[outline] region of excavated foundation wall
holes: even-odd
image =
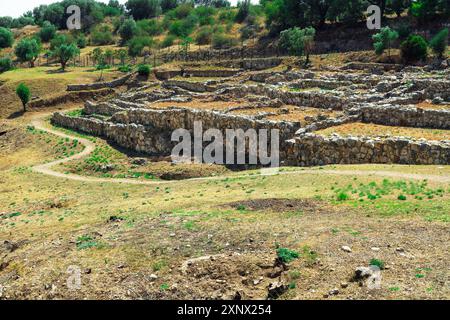
[[[244,97],[248,95],[256,95],[265,96],[271,99],[277,99],[288,105],[293,105],[305,107],[312,107],[322,109],[326,109],[341,110],[345,107],[349,106],[349,102],[345,99],[337,96],[314,92],[304,92],[286,91],[259,85],[251,85],[247,86],[243,85],[243,86],[227,88],[222,91],[223,94],[230,94],[236,97]]]
[[[64,127],[79,130],[97,136],[102,136],[125,148],[152,155],[169,155],[176,143],[170,141],[172,131],[181,128],[192,130],[195,121],[202,121],[203,129],[216,128],[222,131],[229,128],[250,129],[280,129],[280,158],[283,165],[300,166],[308,166],[332,164],[392,163],[409,164],[450,164],[450,142],[441,142],[395,138],[384,139],[376,138],[343,137],[336,135],[325,137],[312,133],[305,133],[291,139],[298,128],[294,123],[280,123],[269,121],[258,121],[245,117],[221,114],[216,112],[182,109],[158,110],[131,109],[124,112],[120,112],[113,115],[109,121],[104,121],[92,118],[71,117],[61,113],[55,113],[52,118],[52,123]]]
[[[132,109],[114,114],[109,121],[103,121],[95,118],[77,117],[71,117],[62,113],[55,113],[51,119],[52,124],[85,132],[93,135],[105,137],[120,146],[128,149],[152,155],[160,155],[165,156],[170,155],[173,148],[177,143],[171,141],[172,131],[183,128],[192,132],[194,128],[194,122],[201,121],[203,131],[210,129],[219,129],[225,138],[227,129],[241,129],[245,131],[252,129],[258,130],[263,129],[268,129],[270,138],[270,129],[279,129],[280,143],[283,147],[286,140],[293,135],[299,129],[299,125],[295,123],[254,120],[248,117],[222,114],[217,112],[183,109],[161,110]]]
[[[285,152],[282,156],[285,161],[285,165],[296,166],[311,166],[333,164],[353,164],[376,163],[419,164],[427,165],[434,164],[446,165],[450,163],[450,142],[415,141],[397,138],[379,139],[334,136],[330,137],[325,137],[312,133],[308,133],[294,139],[289,140]]]
[[[363,106],[362,107],[349,110],[349,114],[360,114],[360,120],[364,122],[394,126],[417,127],[423,128],[446,129],[450,129],[450,111],[444,110],[423,109],[410,106]]]
[[[209,69],[203,70],[187,69],[183,70],[155,70],[154,72],[156,77],[161,80],[168,80],[174,77],[179,76],[186,75],[194,77],[203,77],[207,78],[222,77],[231,77],[236,75],[242,71],[238,70],[231,70]]]
[[[421,79],[417,79],[412,82],[411,91],[415,91],[424,90],[427,99],[431,99],[437,96],[442,98],[447,101],[450,101],[450,80],[439,80]]]
[[[113,89],[109,88],[99,89],[101,90],[89,91],[67,92],[48,98],[45,98],[34,100],[29,103],[29,107],[32,108],[48,107],[62,104],[66,103],[77,102],[82,102],[87,100],[92,99],[109,96],[115,93]]]
[[[223,132],[227,129],[241,129],[245,130],[252,129],[258,130],[263,129],[278,129],[280,133],[280,138],[286,140],[293,136],[300,127],[299,123],[269,121],[263,120],[255,120],[249,117],[236,115],[224,114],[219,112],[202,110],[186,109],[171,109],[167,110],[147,109],[131,109],[124,112],[116,113],[111,118],[111,122],[126,124],[137,124],[165,131],[173,131],[182,128],[189,130],[194,129],[194,122],[201,121],[204,130],[213,129],[218,129]]]
[[[76,84],[68,85],[67,90],[68,91],[82,91],[97,90],[105,88],[114,88],[125,84],[133,75],[134,74],[130,73],[122,77],[109,82],[101,82],[89,84]]]

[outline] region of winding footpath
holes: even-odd
[[[75,139],[85,147],[83,151],[70,157],[38,165],[32,167],[32,171],[54,177],[84,182],[103,183],[116,183],[123,184],[146,185],[169,184],[192,181],[222,180],[228,177],[235,178],[239,178],[252,177],[248,175],[241,175],[206,177],[186,179],[182,180],[160,181],[152,181],[122,178],[104,178],[84,176],[69,173],[67,174],[53,170],[54,166],[74,160],[84,158],[93,152],[95,148],[95,144],[87,139],[76,137],[47,127],[44,118],[50,114],[38,114],[31,120],[31,125],[38,129],[63,138]],[[284,171],[278,173],[282,175],[315,174],[320,174],[350,176],[366,176],[370,175],[396,178],[422,180],[426,179],[430,181],[445,183],[450,183],[450,176],[446,175],[436,175],[404,173],[387,171],[344,170],[331,170],[325,169],[321,170],[304,169],[300,170]]]

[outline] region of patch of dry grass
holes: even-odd
[[[424,101],[416,105],[416,107],[424,109],[443,110],[450,110],[450,104],[438,104],[440,105],[434,104],[428,101]]]
[[[321,135],[328,136],[334,133],[341,135],[365,136],[374,137],[387,137],[385,136],[397,137],[401,136],[419,139],[423,138],[429,140],[450,140],[450,130],[429,129],[423,128],[401,127],[387,126],[374,124],[358,123],[349,123],[317,131],[316,133]]]
[[[22,106],[15,92],[17,85],[22,82],[29,86],[33,98],[47,98],[65,92],[68,84],[92,83],[98,80],[100,76],[100,71],[95,71],[91,68],[68,68],[67,72],[62,73],[58,71],[58,67],[37,67],[31,68],[17,69],[0,74],[0,95],[2,98],[0,102],[0,119],[5,118],[16,112],[22,110]],[[103,75],[104,80],[107,81],[119,76],[120,72],[106,71]]]

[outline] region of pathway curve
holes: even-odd
[[[53,170],[53,166],[74,160],[84,158],[94,151],[96,145],[87,139],[76,137],[47,127],[44,118],[49,114],[39,114],[33,117],[31,124],[37,129],[42,130],[57,136],[64,138],[75,139],[85,146],[83,151],[70,157],[38,165],[32,167],[32,171],[55,177],[85,182],[106,183],[120,183],[140,185],[150,185],[176,183],[182,181],[222,180],[227,176],[204,177],[181,180],[161,181],[145,181],[134,179],[120,178],[104,178],[84,176],[73,174],[67,174]],[[423,180],[426,179],[430,181],[450,183],[450,176],[446,175],[439,175],[419,174],[405,173],[386,171],[345,170],[333,170],[325,169],[321,170],[303,169],[304,170],[283,171],[279,173],[280,175],[317,174],[343,175],[358,176],[365,176],[369,175],[380,176],[395,178]],[[239,177],[249,177],[249,175],[244,175],[240,176],[229,176],[234,178]]]

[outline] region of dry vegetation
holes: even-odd
[[[64,156],[56,147],[61,143],[60,139],[24,126],[28,119],[20,119],[12,124],[18,128],[13,137],[3,134],[0,179],[0,232],[2,243],[0,251],[3,261],[0,280],[4,288],[3,297],[24,299],[37,298],[155,298],[267,298],[267,285],[280,276],[291,287],[280,299],[335,299],[358,298],[368,299],[427,298],[444,299],[450,297],[446,281],[450,192],[448,183],[436,182],[433,177],[449,175],[450,167],[381,165],[349,166],[335,166],[303,171],[297,168],[283,168],[279,176],[260,176],[257,171],[229,174],[211,181],[155,181],[155,185],[138,185],[80,182],[54,178],[34,173],[29,169],[31,165]],[[371,259],[377,259],[385,263],[381,290],[370,290],[350,281],[355,267],[368,265]],[[300,257],[288,263],[288,271],[274,265],[277,245],[298,252]],[[67,267],[77,265],[82,272],[82,290],[72,291],[67,288]],[[408,173],[420,173],[428,179],[427,183],[409,178]],[[399,173],[398,178],[383,178],[372,171]],[[115,161],[129,161],[116,150],[109,149]],[[95,174],[80,162],[87,175]],[[350,246],[353,252],[342,251],[341,246]],[[110,148],[97,138],[98,147]],[[356,173],[339,175],[340,170]],[[62,145],[71,146],[73,142],[62,141]],[[329,295],[335,287],[340,293]],[[4,241],[14,244],[13,251]],[[399,195],[405,195],[408,199],[400,200]],[[78,164],[69,164],[70,169]]]
[[[0,74],[0,94],[1,98],[0,109],[0,118],[7,118],[22,110],[22,106],[15,93],[16,86],[22,82],[29,86],[32,94],[32,100],[40,98],[48,98],[59,95],[65,92],[68,84],[88,83],[97,81],[102,73],[91,68],[84,68],[78,67],[74,68],[70,68],[64,73],[60,72],[58,67],[37,67],[33,68],[17,69]],[[102,74],[102,78],[107,81],[120,76],[120,73],[112,71],[107,71]]]
[[[76,138],[87,138],[98,147],[90,156],[55,166],[59,172],[84,176],[87,181],[76,181],[39,174],[32,171],[31,166],[80,152],[83,147],[72,140],[61,139],[27,126],[41,111],[35,110],[18,118],[4,120],[0,126],[0,280],[5,299],[83,299],[154,299],[267,298],[269,284],[281,279],[290,286],[279,299],[448,299],[450,295],[448,284],[448,236],[450,217],[450,166],[355,165],[308,168],[282,168],[279,175],[263,176],[257,171],[232,172],[223,167],[199,165],[173,165],[166,159],[148,159],[142,164],[136,164],[142,156],[119,149],[103,140],[64,130]],[[67,83],[94,82],[99,73],[77,67],[64,74],[49,72],[57,68],[17,69],[0,76],[1,86],[0,118],[4,119],[21,108],[12,88],[21,80],[29,84],[34,96],[47,97],[65,90]],[[431,139],[450,139],[447,131],[391,127],[355,123],[322,130],[320,134],[387,135]],[[383,262],[381,290],[372,290],[351,281],[355,268],[368,265],[373,258]],[[285,106],[288,113],[269,116],[268,119],[306,122],[305,117],[323,114],[335,118],[340,112]],[[163,108],[178,106],[209,109],[223,109],[239,105],[246,101],[216,102],[195,100],[187,103],[156,103],[151,107]],[[80,290],[69,290],[67,283],[69,265],[81,268],[82,285]],[[289,249],[300,255],[284,268],[274,263],[279,248]],[[337,54],[314,58],[326,63],[337,64],[347,59]],[[280,108],[259,108],[235,113],[254,115],[258,112],[277,112]],[[90,177],[110,178],[109,182],[89,182]],[[206,176],[214,176],[209,180],[174,180]],[[129,184],[121,182],[121,178],[130,178],[143,183]],[[67,109],[81,106],[65,105],[46,110]],[[106,80],[115,77],[116,73],[106,72]],[[342,246],[351,246],[351,252],[342,251]],[[285,70],[285,64],[275,70]]]
[[[363,123],[350,123],[328,128],[326,129],[317,131],[317,133],[326,136],[328,136],[334,133],[341,135],[367,136],[380,137],[408,137],[416,139],[437,140],[450,140],[450,134],[449,130],[442,130],[422,128],[400,127],[396,127]]]

